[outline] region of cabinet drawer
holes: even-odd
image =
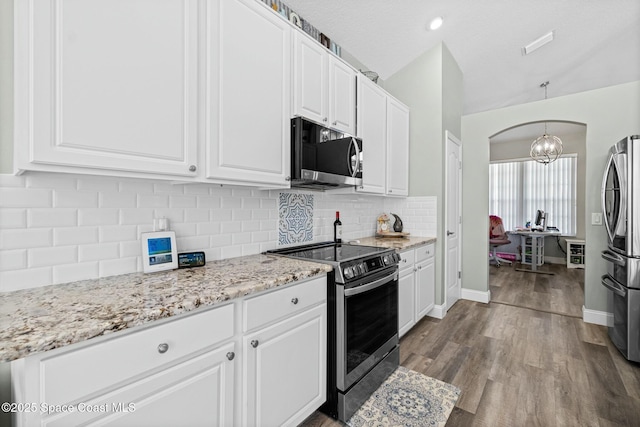
[[[69,403],[79,398],[88,396],[110,387],[126,383],[129,379],[230,338],[234,335],[234,306],[231,304],[198,314],[192,315],[143,330],[51,357],[41,359],[40,364],[43,394],[42,401],[52,405]],[[169,347],[161,354],[160,344],[165,344]]]
[[[400,271],[404,270],[406,268],[412,268],[415,262],[415,252],[412,248],[411,250],[407,250],[399,253],[401,258],[399,262],[399,267]]]
[[[326,300],[326,275],[300,284],[281,288],[269,293],[245,300],[243,312],[244,313],[243,326],[243,331],[248,331],[294,313],[302,310]]]
[[[415,249],[416,255],[416,263],[434,256],[435,254],[435,246],[434,242],[429,244],[425,245]]]

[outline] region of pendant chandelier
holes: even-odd
[[[563,145],[561,140],[559,137],[547,134],[547,123],[545,122],[544,134],[533,141],[530,151],[530,156],[533,160],[546,165],[556,160],[563,153]],[[547,98],[547,88],[549,81],[541,83],[540,87],[544,87],[545,91],[545,101]]]

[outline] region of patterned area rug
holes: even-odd
[[[372,395],[346,424],[351,427],[370,426],[401,426],[405,427],[414,426],[433,426],[444,427],[451,412],[460,394],[460,389],[452,385],[400,366],[387,379]]]

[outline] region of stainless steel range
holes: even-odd
[[[336,244],[329,242],[271,251],[267,252],[295,258],[327,263],[334,266],[333,272],[328,275],[328,331],[327,402],[320,410],[342,421],[347,421],[366,400],[399,365],[398,310],[398,263],[400,256],[392,249],[365,246]]]

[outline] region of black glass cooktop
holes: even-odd
[[[338,263],[381,253],[389,251],[389,249],[369,246],[365,246],[344,244],[337,244],[331,242],[321,243],[269,251],[267,252],[299,258],[304,258],[316,261],[323,261],[327,262]]]

